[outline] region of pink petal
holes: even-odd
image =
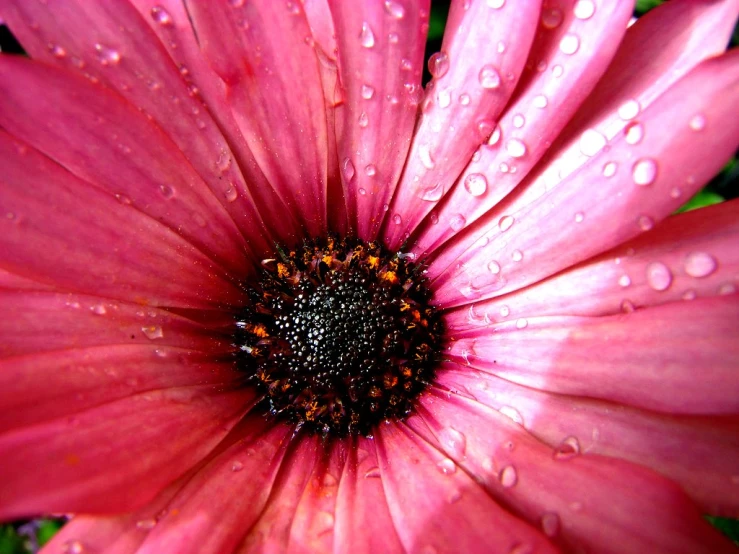
[[[619,554],[625,552],[696,553],[733,552],[732,545],[704,521],[699,512],[680,489],[671,482],[646,469],[620,460],[593,456],[580,456],[571,448],[554,450],[541,444],[507,416],[466,398],[440,391],[426,398],[421,416],[410,423],[423,436],[457,463],[488,491],[490,495],[507,508],[540,527],[556,546],[567,552],[588,551]]]
[[[166,210],[163,198],[156,209],[144,190],[134,203],[121,195],[118,201],[114,195],[81,181],[38,152],[0,131],[0,155],[4,163],[0,182],[3,188],[2,206],[3,222],[0,243],[3,254],[0,264],[6,271],[47,285],[55,285],[71,291],[90,292],[109,298],[132,301],[142,305],[165,305],[202,308],[238,303],[244,293],[231,282],[225,270],[181,236],[187,234],[184,229],[170,229],[149,215],[160,217],[174,224],[171,217],[175,212]],[[203,245],[217,240],[218,224],[202,231],[203,242],[191,235],[209,253],[225,252],[223,246],[212,252]],[[223,245],[229,250],[236,247],[223,237]],[[230,262],[243,267],[247,260],[242,258]],[[138,210],[138,205],[153,212],[148,215]],[[176,215],[190,218],[185,208]],[[59,137],[68,147],[73,143]],[[69,130],[58,129],[63,135]]]
[[[331,6],[337,33],[341,84],[344,90],[345,101],[338,117],[339,157],[345,195],[348,200],[351,224],[357,235],[367,241],[376,237],[404,164],[413,131],[420,94],[425,38],[428,21],[429,0],[415,2],[395,0],[389,2],[357,3],[333,0]]]
[[[735,460],[739,459],[739,420],[735,417],[680,417],[655,413],[585,398],[553,394],[522,386],[482,372],[474,372],[465,367],[448,364],[437,375],[436,381],[440,388],[472,395],[481,403],[521,420],[528,431],[554,449],[577,447],[583,453],[604,455],[627,460],[653,469],[675,481],[696,501],[703,512],[732,517],[739,506],[739,497],[735,492],[737,476]]]
[[[627,23],[633,12],[633,2],[611,2],[596,8],[594,2],[582,2],[575,11],[570,1],[560,0],[546,3],[539,28],[514,99],[507,107],[489,140],[480,147],[458,181],[438,208],[433,224],[425,225],[413,248],[417,252],[429,252],[465,227],[471,224],[503,198],[522,181],[551,145],[606,70],[624,35]],[[527,145],[526,156],[512,159],[506,146],[512,138]]]
[[[261,172],[251,170],[255,163],[242,141],[233,141],[234,134],[229,128],[228,137],[240,152],[240,164],[232,163],[235,155],[210,113],[211,106],[221,113],[223,102],[211,102],[212,94],[207,94],[208,108],[204,104],[198,88],[204,80],[211,85],[219,80],[213,75],[197,74],[198,81],[194,81],[192,71],[204,63],[200,55],[195,66],[192,59],[183,60],[179,50],[193,42],[190,24],[182,5],[148,5],[141,15],[128,2],[92,3],[81,1],[50,2],[45,4],[16,1],[6,8],[12,29],[31,56],[81,74],[118,92],[155,121],[183,153],[229,214],[238,224],[256,255],[263,255],[271,246],[260,215],[284,213],[284,205],[273,206],[277,200]],[[252,192],[260,201],[258,211]],[[164,43],[154,33],[158,30]],[[290,221],[282,215],[279,221]],[[247,172],[244,176],[240,166]]]
[[[238,440],[223,452],[219,453],[204,467],[198,471],[164,508],[162,517],[147,520],[151,530],[137,552],[141,554],[169,552],[186,553],[215,553],[232,552],[260,515],[270,496],[273,483],[279,470],[291,429],[286,426],[269,424],[260,416],[248,421],[234,432]]]
[[[8,132],[38,149],[79,177],[160,221],[231,270],[246,274],[251,267],[245,252],[247,246],[244,238],[224,208],[208,189],[176,146],[150,121],[137,109],[103,87],[71,73],[15,56],[1,56],[0,61],[0,91],[7,100],[0,105],[0,123]]]
[[[513,3],[452,1],[438,64],[432,60],[434,79],[428,86],[423,112],[391,210],[392,215],[385,231],[385,243],[396,250],[438,200],[450,189],[479,145],[486,140],[521,76],[538,21],[541,2],[530,0]]]
[[[327,125],[317,56],[310,41],[304,40],[312,34],[299,2],[291,2],[287,7],[283,2],[247,3],[236,6],[195,2],[187,6],[204,54],[225,84],[226,96],[234,117],[259,165],[291,212],[296,213],[311,235],[323,234],[326,226]]]
[[[561,393],[594,397],[653,410],[679,414],[730,414],[739,411],[739,382],[736,378],[736,369],[739,363],[739,343],[736,339],[736,329],[739,322],[739,294],[726,297],[696,300],[692,303],[671,303],[627,314],[594,318],[569,317],[532,319],[524,318],[483,328],[454,338],[446,352],[452,359],[521,384]]]
[[[554,549],[540,532],[507,511],[490,498],[475,480],[441,452],[404,426],[386,425],[379,428],[377,446],[382,482],[396,530],[406,552],[465,552],[476,553],[499,552],[554,552]]]
[[[541,184],[533,183],[528,191],[495,209],[480,220],[483,233],[469,234],[453,241],[429,267],[429,275],[435,282],[437,298],[447,305],[457,305],[467,299],[495,296],[527,285],[625,241],[649,229],[672,212],[704,183],[717,172],[739,142],[739,119],[732,116],[739,108],[739,95],[734,93],[739,81],[739,54],[733,51],[702,63],[666,92],[643,112],[640,120],[632,122],[632,132],[621,134],[580,168],[554,187],[534,198],[533,191]]]
[[[0,312],[5,315],[0,320],[0,358],[29,355],[57,350],[112,345],[154,345],[158,347],[172,347],[205,352],[213,356],[234,351],[229,335],[219,336],[205,327],[186,318],[161,309],[123,303],[100,297],[50,292],[13,292],[0,290]]]
[[[336,521],[334,537],[334,552],[350,552],[358,554],[371,554],[379,552],[400,552],[403,548],[395,528],[388,508],[384,490],[374,440],[359,438],[347,448],[346,462],[341,476],[336,503]]]
[[[0,405],[4,406],[0,414],[0,432],[71,414],[135,394],[156,389],[209,384],[227,386],[244,377],[235,371],[231,363],[217,363],[208,360],[206,356],[177,348],[152,345],[115,345],[38,353],[0,360]]]
[[[652,230],[583,264],[522,290],[476,304],[472,307],[463,306],[447,315],[448,324],[457,331],[478,326],[485,321],[501,321],[524,317],[554,315],[606,315],[671,302],[731,293],[739,288],[739,210],[739,201],[735,200],[670,217]]]
[[[113,513],[138,507],[150,500],[165,486],[207,455],[248,407],[252,393],[246,390],[220,393],[207,386],[164,389],[138,394],[65,417],[0,434],[0,479],[4,484],[0,492],[0,517],[7,518],[54,512]]]

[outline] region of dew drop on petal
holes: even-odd
[[[630,286],[631,284],[631,280],[629,276],[625,274],[619,278],[618,283],[621,287],[625,288]]]
[[[488,269],[491,273],[496,275],[500,273],[501,269],[501,267],[499,263],[495,261],[492,261],[488,263],[487,267]]]
[[[369,123],[369,119],[367,114],[365,113],[367,112],[362,112],[359,117],[358,120],[358,124],[361,128],[365,128],[367,127]]]
[[[700,114],[697,114],[690,119],[689,124],[691,130],[696,131],[701,131],[705,128],[706,120],[704,116]]]
[[[444,474],[451,474],[456,472],[456,465],[454,461],[448,458],[445,458],[437,463],[437,469]]]
[[[651,158],[642,158],[635,163],[632,169],[632,176],[634,183],[640,186],[646,186],[652,184],[656,179],[658,168],[656,161]]]
[[[441,78],[448,72],[450,65],[448,55],[444,52],[436,52],[428,59],[428,69],[433,78]]]
[[[386,12],[391,16],[396,19],[402,19],[405,14],[405,8],[399,2],[392,0],[385,0],[384,4]]]
[[[148,339],[153,340],[158,339],[163,337],[163,331],[161,326],[155,325],[150,326],[145,326],[140,329]]]
[[[657,291],[664,291],[671,285],[673,276],[669,268],[664,264],[660,262],[654,262],[647,265],[646,270],[648,284],[653,289]]]
[[[346,182],[351,181],[355,174],[355,167],[353,163],[350,158],[344,158],[342,165],[342,173]]]
[[[523,418],[519,411],[514,408],[510,406],[502,406],[499,410],[500,413],[519,425],[523,426],[524,424]],[[520,328],[525,328],[526,325],[523,325],[523,327],[519,327],[519,326],[517,321],[517,327]],[[520,318],[518,321],[521,321]],[[524,322],[527,320],[523,320]]]
[[[575,223],[581,223],[584,221],[584,217],[585,217],[583,212],[577,212],[576,214],[575,212],[574,219]]]
[[[514,218],[509,215],[505,215],[500,218],[498,225],[501,232],[504,232],[511,228],[514,222]]]
[[[580,453],[580,447],[579,442],[576,437],[570,436],[563,440],[557,447],[554,452],[554,458],[560,460],[569,459],[576,456]]]
[[[365,471],[364,478],[367,479],[376,478],[380,478],[381,476],[381,472],[379,468],[377,467],[371,467],[366,473]]]
[[[449,107],[451,104],[451,94],[448,90],[438,91],[437,99],[439,107],[443,109]]]
[[[578,51],[580,44],[580,40],[577,35],[572,34],[568,32],[561,40],[559,44],[559,49],[565,54],[570,55],[574,54]]]
[[[523,259],[523,255],[522,251],[518,250],[514,250],[512,253],[512,257],[513,261],[518,262],[522,261]]]
[[[542,109],[546,108],[548,104],[548,100],[546,96],[544,95],[538,95],[534,97],[532,102],[533,106],[537,108]]]
[[[525,119],[523,115],[519,114],[515,114],[512,120],[514,127],[519,128],[523,127],[525,123]]]
[[[487,144],[492,146],[496,145],[500,141],[501,135],[501,130],[500,126],[496,124],[494,127],[492,132],[489,137]]]
[[[119,63],[121,59],[121,55],[118,51],[114,49],[98,43],[94,45],[98,59],[102,65],[115,65]]]
[[[377,172],[376,167],[376,166],[372,164],[368,164],[365,168],[365,174],[370,177],[375,176]]]
[[[541,22],[543,27],[547,29],[554,29],[558,27],[562,22],[564,17],[562,11],[556,8],[548,8],[542,10],[541,17]]]
[[[478,79],[481,86],[485,89],[491,90],[499,87],[501,83],[501,78],[497,69],[489,64],[482,67],[478,75]]]
[[[516,485],[518,478],[517,473],[514,467],[509,465],[501,469],[499,476],[499,480],[502,486],[506,488],[510,488]]]
[[[606,137],[598,131],[594,129],[587,129],[581,134],[579,142],[579,148],[582,154],[586,156],[591,157],[595,155],[605,147],[607,143]]]
[[[478,123],[477,127],[480,138],[483,141],[487,141],[492,138],[498,126],[493,122],[485,119],[481,119]]]
[[[456,232],[464,228],[466,223],[466,219],[460,214],[455,214],[450,220],[449,224],[451,229]]]
[[[637,221],[638,226],[641,230],[646,231],[651,230],[654,226],[654,221],[651,217],[644,215],[640,215]]]
[[[172,19],[170,14],[161,6],[155,6],[150,9],[150,14],[153,20],[157,23],[164,26],[168,26],[172,24]]]
[[[526,145],[519,139],[513,138],[508,140],[506,144],[506,150],[509,155],[514,158],[518,158],[522,157],[526,154],[527,150]]]
[[[553,537],[557,535],[559,531],[560,526],[560,522],[559,517],[556,513],[551,512],[547,512],[542,515],[541,522],[542,531],[549,537]]]
[[[627,144],[631,145],[635,145],[639,143],[642,139],[644,135],[644,128],[642,124],[638,122],[631,122],[624,128],[625,140]]]
[[[502,8],[505,4],[505,0],[487,0],[487,5],[490,7],[494,9],[498,9]]]
[[[436,212],[431,212],[429,216],[431,224],[436,225],[438,224],[439,220],[438,214],[434,213]]]
[[[617,168],[617,164],[614,162],[607,162],[603,167],[602,173],[604,177],[609,178],[614,176],[616,172]]]
[[[443,445],[452,456],[457,459],[463,458],[466,454],[466,438],[464,434],[451,427],[443,430],[440,434],[440,438]]]
[[[555,78],[558,78],[562,76],[564,72],[564,69],[562,65],[558,64],[556,64],[556,65],[552,67],[552,73]]]
[[[139,529],[144,530],[151,530],[156,526],[157,522],[154,518],[148,518],[146,519],[137,521],[135,526]]]
[[[373,98],[375,91],[373,87],[369,85],[364,84],[361,88],[361,95],[365,100],[369,100]]]
[[[375,36],[368,23],[364,22],[363,21],[360,36],[360,42],[362,46],[366,48],[370,48],[374,47],[375,43]]]
[[[394,224],[396,225],[400,225],[402,223],[402,219],[400,215],[399,214],[395,214],[392,219]]]
[[[509,307],[504,305],[500,309],[500,315],[505,318],[509,316],[510,314],[510,309]]]
[[[459,95],[459,103],[464,106],[465,106],[469,105],[471,100],[469,95],[465,93],[463,93]]]
[[[485,176],[479,173],[474,173],[467,176],[464,181],[465,190],[473,197],[478,197],[482,195],[486,192],[488,184]]]
[[[700,278],[707,277],[715,271],[717,267],[717,262],[711,255],[703,252],[692,252],[686,257],[684,265],[685,270],[688,275],[695,278]]]
[[[243,463],[241,461],[235,460],[231,465],[231,471],[233,472],[237,472],[241,471],[244,467]]]
[[[574,14],[576,18],[584,20],[591,18],[595,12],[595,6],[592,0],[578,0],[575,5],[574,10]]]
[[[173,198],[175,193],[173,188],[167,185],[160,185],[159,189],[160,189],[161,194],[167,199],[169,199]]]
[[[84,545],[80,541],[76,540],[71,540],[63,543],[62,547],[64,554],[83,554],[85,551]]]
[[[66,55],[66,50],[62,47],[58,45],[50,44],[48,46],[50,52],[54,57],[59,58],[64,58]]]
[[[618,108],[618,114],[621,119],[626,121],[634,119],[640,112],[640,106],[639,102],[633,99],[629,99]]]

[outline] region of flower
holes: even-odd
[[[46,548],[51,552],[553,552],[731,552],[732,548],[700,515],[737,515],[737,444],[738,202],[669,217],[726,162],[739,141],[737,52],[722,53],[737,17],[737,1],[672,0],[628,27],[632,4],[612,1],[461,0],[453,2],[442,50],[428,62],[434,78],[423,95],[420,81],[429,2],[259,1],[8,1],[0,13],[33,59],[0,56],[0,157],[3,161],[0,194],[0,336],[0,517],[8,519],[44,513],[79,513]],[[371,436],[326,437],[267,419],[253,407],[259,398],[234,367],[231,329],[248,281],[276,243],[289,245],[330,232],[356,234],[427,262],[427,277],[446,324],[444,360],[407,419],[380,424]]]

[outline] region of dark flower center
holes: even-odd
[[[438,312],[428,301],[430,296],[421,268],[401,254],[391,254],[378,244],[352,239],[330,239],[305,243],[301,248],[288,252],[279,251],[277,259],[265,260],[262,280],[249,290],[250,303],[237,320],[237,343],[241,350],[240,365],[263,395],[266,409],[272,415],[324,434],[371,434],[373,428],[383,420],[404,418],[412,409],[414,401],[432,379],[437,358],[442,327]]]

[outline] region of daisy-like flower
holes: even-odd
[[[44,551],[125,553],[334,552],[494,553],[573,552],[733,552],[733,548],[701,515],[737,516],[739,505],[738,267],[739,202],[669,216],[721,168],[739,142],[739,56],[724,51],[739,11],[739,1],[672,0],[628,27],[633,4],[618,0],[454,0],[441,52],[428,61],[433,80],[421,89],[429,0],[188,1],[172,0],[1,0],[0,14],[31,57],[0,55],[0,518],[11,519],[51,513],[76,514]]]

